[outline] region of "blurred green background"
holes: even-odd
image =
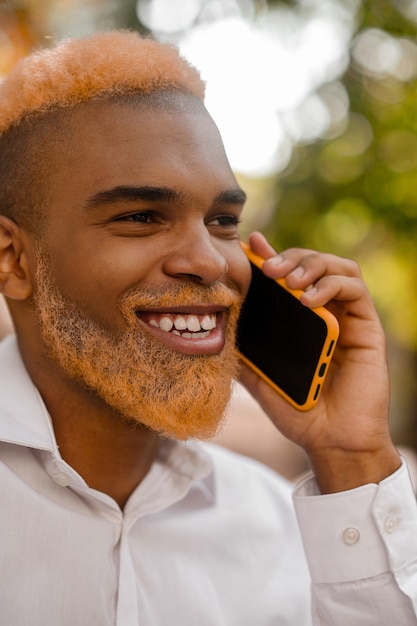
[[[11,0],[0,2],[0,79],[6,75],[19,59],[33,49],[46,46],[66,36],[79,36],[101,29],[127,27],[176,43],[200,70],[207,82],[207,106],[221,129],[232,165],[249,196],[246,219],[241,227],[243,238],[253,228],[262,230],[278,249],[293,245],[319,248],[359,260],[387,332],[393,392],[391,425],[396,443],[417,448],[417,87],[417,0],[296,0],[292,1],[234,0]]]

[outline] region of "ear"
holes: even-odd
[[[32,294],[32,284],[28,268],[28,262],[27,255],[24,248],[24,236],[19,226],[12,220],[0,214],[0,293],[11,299],[18,300],[27,300]]]

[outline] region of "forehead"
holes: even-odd
[[[196,154],[201,158],[205,153],[226,160],[221,137],[215,124],[205,108],[199,101],[175,98],[170,106],[160,101],[133,101],[110,103],[91,103],[78,107],[72,113],[63,125],[66,153],[68,157],[67,165],[74,165],[81,158],[88,160],[92,154],[96,159],[100,156],[104,158],[113,150],[118,150],[118,161],[124,160],[126,154],[131,158],[134,153],[145,159],[156,158],[162,163],[170,153],[179,152],[186,156],[187,152]]]
[[[201,102],[187,97],[177,96],[170,101],[164,101],[92,103],[78,107],[67,116],[63,116],[59,132],[62,139],[55,179],[50,192],[59,193],[69,185],[82,195],[117,185],[150,184],[178,185],[189,184],[228,186],[236,183],[225,153],[218,129]]]

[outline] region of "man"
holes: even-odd
[[[203,86],[197,72],[178,56],[176,50],[122,31],[68,42],[30,57],[20,64],[0,89],[0,282],[17,334],[1,344],[1,480],[2,578],[0,588],[0,623],[14,625],[208,625],[243,626],[282,625],[417,624],[417,514],[407,471],[391,441],[388,429],[388,382],[383,331],[355,262],[298,248],[277,254],[258,232],[248,241],[254,252],[265,258],[264,273],[273,278],[285,277],[290,287],[302,289],[305,306],[327,305],[339,318],[341,336],[326,386],[317,407],[305,414],[291,408],[252,372],[240,368],[233,344],[239,308],[250,283],[248,263],[239,244],[238,225],[245,198],[228,164],[217,129],[203,106]],[[286,483],[251,461],[189,439],[207,439],[217,430],[229,398],[232,382],[238,375],[279,429],[306,450],[315,475],[296,488],[295,503],[305,550],[304,556]],[[313,581],[312,602],[307,560]]]

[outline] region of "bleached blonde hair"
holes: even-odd
[[[21,60],[0,86],[0,134],[30,115],[98,99],[104,96],[119,96],[137,91],[146,94],[161,90],[182,90],[204,100],[204,84],[197,70],[180,55],[176,47],[158,42],[130,31],[111,31],[98,33],[85,38],[64,40],[52,48],[36,52]]]
[[[146,102],[151,106],[173,106],[172,93],[185,94],[187,98],[203,106],[204,84],[197,70],[182,57],[176,47],[158,42],[130,31],[118,30],[98,33],[85,38],[64,40],[51,48],[38,51],[21,60],[0,87],[0,213],[14,220],[25,229],[39,232],[45,217],[48,204],[48,188],[52,166],[56,162],[65,141],[63,120],[67,113],[77,109],[77,105],[96,102]]]

